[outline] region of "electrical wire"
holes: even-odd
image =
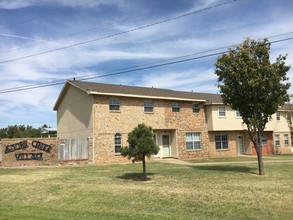
[[[75,78],[81,80],[86,80],[99,78],[106,77],[128,73],[143,70],[155,68],[170,65],[176,64],[189,61],[205,58],[214,56],[221,55],[228,52],[227,47],[222,47],[215,49],[206,51],[178,57],[164,60],[162,61],[146,64],[128,67],[114,70],[108,73],[101,75],[91,75],[79,77]],[[33,85],[20,87],[16,87],[7,89],[0,90],[0,94],[15,92],[34,89],[52,86],[64,84],[67,80],[58,80],[60,81],[55,81],[53,82]],[[271,44],[276,43],[292,40],[293,40],[293,37],[289,37],[287,38],[281,39],[270,42]],[[225,48],[226,50],[209,54],[204,53],[220,50]],[[198,55],[201,54],[206,54],[204,55],[199,56],[195,56],[193,55]]]
[[[124,31],[115,33],[113,34],[89,40],[65,46],[41,52],[20,57],[11,59],[9,60],[1,61],[0,64],[8,63],[33,57],[50,53],[55,52],[62,50],[79,46],[91,43],[102,40],[107,39],[136,31],[147,28],[157,25],[175,20],[192,15],[200,12],[209,10],[214,8],[233,3],[234,2],[238,0],[232,0],[227,2],[226,2],[201,9],[177,16],[149,24],[138,27]]]

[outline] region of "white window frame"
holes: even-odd
[[[179,102],[172,102],[172,112],[180,112],[180,106]]]
[[[281,120],[281,116],[280,112],[276,112],[276,119],[279,123]]]
[[[228,135],[226,134],[215,134],[215,146],[216,150],[229,150],[229,144]],[[220,148],[217,148],[217,143],[220,144]],[[217,137],[221,138],[219,139],[221,140],[217,140]]]
[[[144,100],[144,112],[148,113],[152,113],[154,109],[153,102],[152,100]]]
[[[121,155],[120,150],[122,146],[122,137],[121,133],[116,133],[114,136],[114,150],[115,154],[120,155],[120,153]],[[119,147],[119,152],[118,150]]]
[[[110,98],[109,101],[109,110],[112,111],[120,111],[120,107],[121,103],[120,104],[120,99],[116,98]]]
[[[239,111],[237,110],[235,110],[236,119],[237,118],[242,118],[242,117]]]
[[[190,132],[191,133],[186,133],[186,150],[189,151],[197,150],[201,150],[201,135],[200,133],[196,133]],[[191,148],[189,147],[188,149],[188,146],[191,146]]]
[[[285,146],[289,146],[289,135],[288,134],[284,134],[284,144]]]
[[[275,141],[275,146],[278,147],[280,146],[280,136],[281,135],[278,134],[274,135]]]
[[[226,117],[226,107],[224,106],[219,106],[218,111],[219,118],[220,117]]]

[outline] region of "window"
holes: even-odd
[[[178,102],[172,102],[172,112],[179,112],[180,111],[180,107]]]
[[[267,144],[267,136],[268,135],[264,134],[262,136],[262,146],[266,146]]]
[[[280,116],[280,112],[276,112],[276,120],[279,121],[281,120]]]
[[[111,98],[113,99],[109,99],[109,110],[119,111],[120,109],[120,100],[116,98]]]
[[[186,133],[186,149],[189,150],[199,150],[200,148],[200,133]]]
[[[147,112],[153,112],[153,101],[149,100],[145,100],[144,103],[144,111]]]
[[[116,133],[114,136],[114,140],[115,150],[115,154],[119,154],[120,153],[121,145],[121,134],[120,133]]]
[[[220,135],[215,135],[215,143],[216,149],[222,149],[220,150],[227,149],[228,149],[228,138],[226,134],[218,134]]]
[[[200,112],[200,108],[199,104],[193,103],[192,104],[192,108],[194,113],[199,113]]]
[[[275,135],[275,146],[280,146],[280,135]]]
[[[157,146],[157,136],[155,135],[153,135],[154,142]]]
[[[237,118],[241,118],[241,116],[240,112],[236,110],[235,113],[236,111],[236,116]]]
[[[226,111],[225,107],[221,106],[223,107],[219,107],[219,116],[221,117],[225,117],[226,115]]]
[[[285,146],[288,146],[289,144],[289,135],[288,134],[284,134],[284,142]]]

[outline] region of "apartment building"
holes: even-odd
[[[76,81],[68,81],[64,86],[53,109],[57,112],[58,134],[59,142],[58,146],[59,160],[68,159],[74,150],[64,144],[69,140],[87,140],[88,162],[98,164],[124,162],[129,160],[122,157],[119,152],[121,147],[128,145],[127,141],[128,133],[141,122],[153,128],[155,141],[161,150],[154,158],[172,157],[184,159],[231,156],[242,154],[255,154],[255,150],[248,137],[240,115],[228,106],[223,105],[220,94],[213,94],[175,91],[166,89],[150,88]],[[263,152],[270,154],[278,147],[280,153],[291,153],[291,135],[285,118],[287,109],[283,107],[273,116],[264,133],[263,142]],[[84,150],[75,148],[75,152]]]

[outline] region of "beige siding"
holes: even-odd
[[[287,132],[289,133],[290,131],[286,118],[287,113],[285,112],[279,112],[280,114],[280,120],[277,120],[276,115],[275,113],[272,117],[272,124],[274,132]]]
[[[241,122],[243,122],[241,118],[236,116],[236,111],[231,108],[232,107],[221,105],[208,105],[207,107],[206,105],[208,131],[230,131],[245,130],[246,126]],[[220,116],[219,113],[219,107],[225,107],[226,112],[226,116]]]
[[[92,136],[92,126],[93,122],[92,115],[92,110],[93,98],[89,95],[74,87],[70,86],[66,92],[61,103],[58,108],[57,113],[58,133],[58,137],[66,139],[75,138],[86,138]]]
[[[246,130],[246,126],[244,125],[242,120],[241,117],[237,117],[236,115],[236,111],[231,108],[232,107],[221,105],[208,105],[207,107],[206,105],[207,122],[208,130],[211,131],[237,131]],[[286,118],[286,112],[280,112],[281,115],[280,120],[276,120],[276,114],[272,114],[272,119],[268,122],[266,126],[265,131],[284,132],[289,132],[289,130],[287,122],[285,116]],[[226,116],[219,116],[219,107],[225,107],[226,111]]]

